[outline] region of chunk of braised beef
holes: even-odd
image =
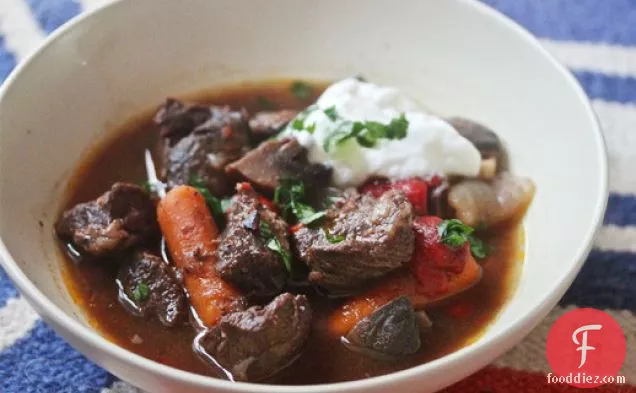
[[[281,293],[287,277],[287,272],[280,254],[268,248],[267,244],[272,238],[276,238],[281,247],[282,251],[290,255],[290,247],[287,235],[287,224],[274,212],[260,202],[259,197],[249,186],[240,189],[232,199],[228,214],[227,225],[221,236],[217,250],[217,260],[216,269],[218,274],[225,280],[241,290],[248,297],[262,297],[271,296]]]
[[[249,125],[252,133],[253,140],[256,142],[261,142],[279,133],[282,129],[286,127],[288,123],[294,119],[298,112],[297,110],[285,109],[284,110],[272,111],[264,111],[258,112],[251,117],[249,121]]]
[[[419,318],[407,296],[401,296],[378,309],[357,323],[346,336],[347,341],[352,345],[366,352],[373,354],[395,356],[402,356],[412,354],[418,351],[421,345]]]
[[[319,189],[328,185],[331,177],[332,169],[323,165],[309,162],[306,149],[293,138],[285,138],[264,142],[255,149],[246,154],[243,158],[227,166],[227,172],[246,180],[259,189],[269,193],[274,192],[281,179],[294,179],[301,180],[307,188]]]
[[[207,106],[194,104],[187,105],[173,98],[168,98],[156,114],[153,119],[155,123],[160,126],[160,137],[169,139],[172,145],[182,138],[186,136],[208,120],[211,116],[211,108]]]
[[[377,199],[367,195],[357,195],[337,203],[326,212],[327,216],[322,227],[314,228],[303,226],[292,235],[299,258],[310,268],[309,281],[333,292],[346,292],[357,288],[370,281],[381,277],[389,272],[402,266],[411,259],[414,248],[414,237],[412,229],[413,212],[412,207],[402,192],[390,190]]]
[[[137,251],[121,267],[118,274],[118,282],[120,289],[119,299],[124,308],[134,315],[144,317],[155,315],[164,326],[175,326],[183,322],[187,314],[187,303],[185,295],[173,269],[158,256],[146,251]]]
[[[247,381],[257,381],[265,379],[292,363],[299,354],[310,332],[312,312],[308,300],[302,295],[292,295],[284,292],[265,306],[254,306],[244,311],[227,314],[221,318],[220,322],[210,330],[197,338],[195,348],[206,358],[211,358],[233,376],[234,380]]]
[[[96,199],[85,203],[81,203],[65,211],[56,225],[57,234],[65,241],[70,241],[78,251],[97,257],[116,254],[140,243],[158,231],[155,210],[155,204],[148,193],[137,185],[125,183],[115,183],[111,189]]]
[[[200,178],[214,195],[225,195],[231,192],[232,183],[225,173],[225,167],[230,163],[240,158],[250,149],[249,132],[247,121],[247,114],[243,111],[233,111],[228,107],[193,105],[187,105],[175,100],[168,100],[155,117],[155,122],[160,126],[163,139],[163,176],[170,187],[188,183],[193,176]]]

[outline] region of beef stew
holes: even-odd
[[[405,369],[439,358],[477,339],[499,312],[514,289],[522,261],[523,232],[520,221],[535,189],[531,181],[495,169],[492,177],[430,174],[430,176],[391,178],[373,176],[352,188],[332,180],[338,164],[316,161],[315,149],[292,132],[307,123],[308,104],[319,98],[326,85],[304,84],[309,95],[294,96],[298,83],[279,81],[241,85],[211,92],[186,101],[168,99],[160,109],[122,127],[113,138],[97,146],[75,173],[56,230],[59,237],[66,285],[91,324],[111,341],[143,356],[180,369],[230,380],[282,384],[317,384],[361,379]],[[402,133],[401,115],[382,128],[370,122],[348,141],[372,149],[385,142],[372,131]],[[158,158],[161,179],[169,193],[163,199],[146,172],[144,152]],[[488,130],[484,144],[474,142],[483,160],[502,157],[496,134]],[[485,197],[470,193],[472,182],[486,185]],[[122,189],[135,196],[115,210]],[[329,120],[344,115],[329,107],[324,112]],[[328,149],[338,149],[339,142],[333,142]]]

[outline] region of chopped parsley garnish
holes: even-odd
[[[224,198],[220,201],[221,205],[221,208],[223,212],[227,212],[232,202],[232,198]]]
[[[132,293],[132,297],[134,301],[138,302],[141,301],[145,301],[149,296],[149,289],[148,285],[142,282],[136,285]]]
[[[290,272],[292,271],[292,264],[291,255],[287,251],[282,248],[280,241],[276,238],[272,238],[267,242],[266,247],[271,250],[279,254],[287,271]]]
[[[300,223],[307,225],[311,225],[318,222],[327,215],[325,211],[315,212],[310,206],[297,203],[297,207],[302,206],[300,215],[297,215]]]
[[[289,219],[290,213],[296,217],[300,223],[307,225],[317,224],[326,215],[325,211],[316,212],[310,205],[305,202],[305,187],[303,182],[299,180],[281,179],[280,184],[276,189],[274,197],[274,201],[280,208],[283,216],[286,220]]]
[[[346,236],[344,234],[336,235],[331,234],[328,230],[323,229],[323,231],[328,242],[332,244],[336,244],[341,242],[345,240]]]
[[[193,174],[189,178],[188,184],[195,188],[202,195],[206,202],[217,224],[222,225],[225,221],[225,210],[220,200],[211,194],[206,185],[204,180],[197,175]]]
[[[258,228],[260,236],[263,238],[268,240],[274,236],[269,225],[266,221],[260,220],[259,221]]]
[[[476,237],[471,235],[469,238],[471,252],[476,258],[481,259],[485,258],[490,251],[491,251],[491,247],[486,244],[480,239]]]
[[[476,258],[481,259],[485,258],[488,254],[489,248],[484,242],[473,235],[474,229],[457,219],[451,219],[449,220],[444,220],[438,227],[438,234],[442,243],[454,248],[462,247],[467,242],[469,242],[471,252]]]
[[[335,122],[338,118],[339,117],[337,112],[335,106],[331,106],[323,111],[328,118],[332,121]]]
[[[273,110],[277,109],[277,105],[264,96],[259,96],[257,99],[257,103],[260,109],[265,110]]]
[[[318,108],[314,105],[310,105],[310,106],[306,108],[302,111],[292,120],[291,124],[291,128],[295,130],[302,131],[304,130],[312,134],[315,130],[316,124],[314,123],[308,126],[305,125],[305,121],[309,114]]]
[[[298,130],[300,131],[304,129],[304,119],[299,117],[297,117],[292,121],[291,126],[293,129]]]
[[[383,137],[390,139],[402,139],[406,137],[409,124],[408,120],[406,118],[404,113],[402,113],[397,117],[392,119],[386,129],[385,136]]]
[[[270,228],[269,224],[261,219],[259,222],[259,233],[265,244],[268,249],[275,252],[280,256],[283,263],[288,272],[292,272],[292,259],[290,253],[284,249],[278,238],[274,235]]]
[[[359,74],[354,77],[357,80],[361,82],[367,82],[367,79],[363,76]]]
[[[360,145],[369,148],[375,147],[379,139],[402,139],[406,136],[409,123],[403,112],[399,116],[392,119],[389,124],[383,124],[379,122],[371,121],[355,121],[357,122],[346,121],[342,122],[335,132],[325,139],[323,144],[323,148],[326,152],[330,152],[335,147],[354,137]]]
[[[311,97],[313,92],[313,88],[308,84],[302,81],[294,81],[291,86],[291,91],[293,95],[297,98],[301,100],[305,100]]]
[[[148,180],[146,180],[141,182],[140,181],[139,185],[145,192],[150,193],[153,191],[153,188],[151,184]]]

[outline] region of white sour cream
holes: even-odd
[[[435,174],[442,175],[453,175],[476,176],[479,172],[481,159],[479,151],[447,122],[426,112],[423,107],[394,88],[381,86],[351,78],[330,85],[320,97],[307,115],[301,114],[304,126],[314,128],[313,132],[293,129],[293,121],[281,135],[292,136],[308,149],[310,161],[327,165],[333,167],[333,180],[336,186],[342,187],[359,185],[371,176],[381,176],[393,179],[398,179],[418,176],[423,177]],[[361,146],[354,137],[326,151],[322,148],[325,140],[336,131],[346,121],[373,121],[388,125],[393,119],[398,118],[403,113],[408,121],[407,135],[402,139],[379,139],[374,147],[369,148]],[[324,111],[333,107],[338,116],[334,122]]]

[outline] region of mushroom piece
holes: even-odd
[[[405,296],[401,296],[378,309],[368,316],[358,322],[345,337],[348,343],[356,348],[372,355],[389,356],[399,356],[411,354],[417,352],[421,346],[420,333],[420,318],[416,313],[409,298]]]
[[[492,157],[499,158],[502,152],[502,147],[498,136],[490,129],[474,121],[459,117],[453,117],[446,120],[459,132],[459,133],[475,145],[475,146],[480,152],[483,158],[488,158]]]
[[[496,174],[497,170],[497,162],[495,157],[489,157],[491,158],[482,159],[479,173],[479,177],[483,179],[489,179],[493,178]]]
[[[508,173],[503,173],[498,175],[490,181],[470,179],[459,182],[450,189],[448,196],[448,203],[455,211],[457,217],[466,224],[474,227],[479,225],[492,226],[520,215],[530,203],[535,193],[535,185],[530,179],[514,176]]]
[[[482,159],[482,163],[480,171],[480,177],[485,178],[492,178],[499,168],[505,169],[507,159],[504,150],[497,134],[482,124],[460,117],[452,117],[447,120],[460,134],[471,142],[480,152]]]

